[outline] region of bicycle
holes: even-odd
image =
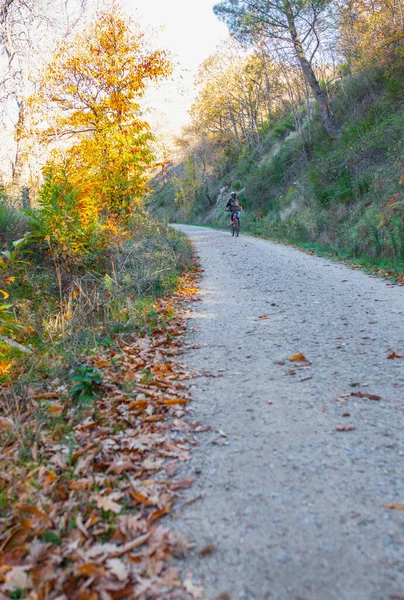
[[[239,236],[240,228],[240,223],[239,218],[235,215],[237,214],[233,214],[231,225],[231,228],[232,236],[236,236],[237,237]]]

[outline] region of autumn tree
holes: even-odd
[[[341,44],[348,62],[354,70],[377,65],[399,67],[404,65],[404,0],[340,0],[340,14]]]
[[[0,67],[0,112],[12,125],[15,144],[15,152],[11,162],[13,184],[20,185],[28,148],[26,132],[27,118],[27,98],[32,91],[30,79],[54,48],[57,37],[62,37],[70,34],[79,22],[85,10],[87,0],[0,0],[0,51],[4,57]]]
[[[244,144],[254,147],[261,143],[261,132],[277,111],[281,110],[285,100],[285,86],[280,73],[279,65],[274,64],[270,57],[263,53],[247,54],[235,45],[224,49],[205,60],[201,67],[197,81],[201,89],[191,110],[192,122],[197,122],[218,139],[222,137],[224,145],[229,143],[229,138],[235,142],[240,150]]]
[[[331,113],[327,95],[320,85],[314,66],[314,60],[319,49],[321,41],[321,33],[326,25],[326,19],[329,15],[331,0],[225,0],[214,7],[216,15],[222,20],[226,22],[233,36],[241,41],[256,45],[261,40],[269,40],[276,45],[290,48],[291,52],[299,65],[306,81],[319,105],[325,130],[332,135],[336,129]]]
[[[45,142],[58,148],[69,168],[71,182],[77,189],[84,204],[95,204],[98,212],[105,211],[125,219],[142,199],[153,161],[150,143],[153,137],[147,122],[142,119],[139,102],[145,91],[148,82],[156,80],[169,74],[171,67],[165,52],[149,49],[139,28],[122,16],[115,5],[110,9],[97,13],[91,24],[71,41],[65,40],[60,44],[51,62],[44,71],[35,97],[48,121],[48,126],[42,137]]]

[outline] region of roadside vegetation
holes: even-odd
[[[188,377],[178,360],[182,331],[181,302],[194,294],[195,269],[190,245],[181,234],[153,220],[145,209],[143,199],[155,161],[149,124],[141,118],[139,102],[148,83],[170,75],[171,67],[165,52],[148,49],[140,29],[121,15],[115,6],[99,11],[78,33],[61,41],[49,63],[35,81],[36,92],[26,102],[30,115],[20,135],[40,145],[44,158],[41,177],[31,188],[31,207],[22,208],[12,185],[2,187],[0,202],[0,550],[0,598],[66,598],[83,599],[136,597],[143,598],[184,597],[184,588],[171,562],[186,550],[185,544],[158,522],[169,513],[180,490],[190,485],[191,481],[171,481],[177,462],[187,460],[189,454],[186,438],[193,429],[181,421],[189,399],[183,381]]]
[[[316,80],[328,103],[321,108],[318,95],[310,87],[293,45],[287,52],[282,44],[288,35],[288,22],[284,15],[272,13],[267,19],[247,2],[236,3],[229,0],[218,6],[218,14],[225,18],[234,37],[233,46],[222,48],[202,66],[199,80],[200,90],[191,112],[191,122],[177,143],[182,161],[155,178],[150,210],[170,220],[225,226],[224,207],[231,191],[236,189],[243,205],[242,226],[245,231],[354,260],[369,266],[381,267],[399,276],[404,268],[404,130],[403,110],[404,96],[402,1],[368,3],[359,1],[307,3],[304,16],[295,2],[283,3],[294,9],[301,40],[307,35],[304,52],[310,52]],[[284,31],[279,41],[271,19],[283,22]],[[249,53],[243,50],[247,38]]]

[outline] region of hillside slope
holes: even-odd
[[[232,161],[223,152],[222,160],[211,165],[205,182],[196,182],[192,197],[185,202],[179,198],[180,167],[176,167],[176,177],[156,178],[150,200],[150,210],[173,221],[225,226],[223,209],[231,189],[237,189],[243,205],[243,227],[256,234],[293,243],[313,245],[380,264],[390,264],[401,270],[404,263],[404,79],[398,75],[386,77],[381,70],[366,70],[355,77],[345,77],[335,84],[332,94],[334,115],[339,125],[339,133],[331,140],[324,131],[314,106],[309,117],[300,109],[271,124],[268,133],[260,146],[254,149],[246,148]],[[182,182],[191,176],[185,162],[182,166]],[[214,198],[213,203],[207,200],[204,188],[208,185]]]

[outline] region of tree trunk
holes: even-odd
[[[15,159],[12,168],[12,183],[14,187],[19,187],[21,183],[24,166],[24,147],[23,134],[25,114],[25,100],[21,98],[17,100],[18,110],[18,119],[15,130],[15,138],[16,146]]]
[[[292,8],[290,2],[286,0],[284,4],[286,17],[288,22],[288,26],[294,49],[304,75],[305,79],[312,91],[320,109],[323,123],[327,133],[331,136],[336,133],[337,127],[331,115],[327,94],[322,90],[314,72],[311,64],[306,57],[304,49],[299,36],[297,32]]]

